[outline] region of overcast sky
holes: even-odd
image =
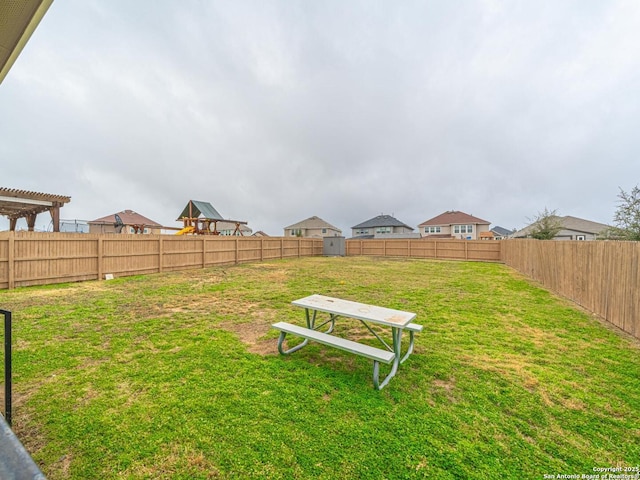
[[[384,212],[413,227],[447,210],[460,210],[506,228],[521,228],[542,209],[611,224],[620,187],[629,192],[640,180],[640,1],[505,1],[201,0],[55,0],[0,88],[0,186],[70,196],[72,201],[61,210],[61,218],[91,220],[129,208],[164,225],[178,227],[177,217],[190,199],[210,202],[225,218],[248,221],[250,228],[281,236],[284,227],[315,215],[351,234],[351,227]],[[38,215],[37,228],[47,228],[52,218],[47,213]],[[0,218],[0,230],[8,229],[8,219]]]

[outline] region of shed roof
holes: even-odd
[[[414,230],[413,228],[398,220],[392,216],[383,214],[375,217],[352,227],[352,229],[383,227],[391,226],[394,227],[404,227],[409,229]]]
[[[490,222],[459,211],[451,210],[453,211],[447,211],[420,224],[419,227],[431,225],[432,226],[439,226],[461,224],[485,224],[489,226]]]

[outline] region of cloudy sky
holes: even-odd
[[[280,236],[283,228],[315,214],[351,235],[351,227],[384,212],[413,227],[447,210],[461,210],[506,228],[522,227],[542,209],[611,224],[620,187],[627,192],[640,182],[640,6],[636,0],[465,1],[281,0],[55,0],[0,88],[0,186],[72,196],[61,212],[61,218],[91,220],[129,208],[167,226],[179,226],[176,218],[190,199],[210,202],[226,218],[248,221],[251,228]],[[51,216],[40,214],[36,227],[47,228]],[[0,230],[8,229],[8,219],[1,217]]]

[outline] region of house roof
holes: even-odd
[[[610,227],[609,226],[601,223],[583,219],[577,217],[569,216],[565,216],[563,219],[563,225],[565,229],[597,234]]]
[[[565,216],[563,217],[559,217],[561,225],[563,230],[568,230],[595,235],[610,227],[608,225],[572,216]],[[534,224],[531,224],[513,234],[514,237],[524,237],[528,236]],[[563,232],[559,232],[560,235]]]
[[[379,215],[375,217],[352,227],[352,229],[372,228],[379,227],[402,227],[407,228],[413,231],[414,229],[390,215]]]
[[[496,227],[491,228],[490,232],[491,231],[500,236],[508,236],[513,234],[514,232],[513,230],[509,230],[499,226],[494,226]]]
[[[447,211],[420,224],[419,227],[428,226],[446,226],[458,224],[485,224],[489,226],[490,222],[459,211],[451,210],[453,211]]]
[[[60,206],[70,201],[71,197],[67,196],[13,189],[0,187],[0,214],[14,219],[26,217],[28,215],[41,213],[49,210],[53,207]]]
[[[324,220],[316,216],[313,216],[294,224],[285,227],[285,229],[310,229],[329,228],[337,231],[341,230],[330,224]]]
[[[181,220],[184,218],[203,218],[213,220],[224,220],[222,216],[218,212],[210,203],[201,201],[190,200],[182,212],[177,220]]]
[[[118,215],[125,225],[144,225],[148,227],[161,227],[163,226],[146,217],[131,210],[125,210],[114,214],[109,215],[87,222],[90,224],[115,224],[116,220],[115,215]]]

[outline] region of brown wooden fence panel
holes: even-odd
[[[0,234],[0,289],[5,289],[9,288],[9,252],[13,250],[9,246],[10,241],[8,234]],[[12,237],[11,241],[13,241]]]
[[[621,242],[601,241],[585,242],[563,241],[510,240],[502,243],[503,259],[506,264],[541,283],[547,288],[571,300],[635,337],[640,338],[640,242]]]
[[[22,232],[0,232],[0,287],[5,289],[25,286],[102,279],[109,273],[115,277],[199,268],[216,265],[259,261],[267,259],[321,255],[323,247],[322,239],[204,236],[137,235],[108,235]]]
[[[370,239],[362,240],[352,239],[346,241],[346,255],[351,256],[379,256],[440,259],[484,261],[501,261],[501,250],[499,241],[473,241],[451,240],[407,239]]]

